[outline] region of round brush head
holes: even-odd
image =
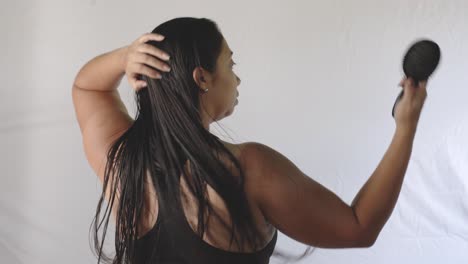
[[[418,85],[419,81],[427,80],[437,67],[439,63],[440,57],[440,49],[438,45],[434,42],[430,40],[424,39],[418,41],[411,45],[411,46],[406,53],[403,59],[403,70],[407,78],[413,78],[415,85]],[[398,96],[394,104],[392,111],[393,118],[396,105],[403,96],[403,89]]]
[[[420,81],[427,80],[434,71],[438,65],[440,58],[440,49],[438,45],[434,42],[430,40],[420,40],[413,44],[408,50],[403,60],[403,70],[405,74],[408,78],[412,77],[416,84]]]

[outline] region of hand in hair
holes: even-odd
[[[160,79],[162,75],[159,70],[167,72],[170,71],[169,66],[161,60],[169,61],[169,55],[163,51],[149,44],[145,43],[152,40],[155,41],[160,41],[164,40],[164,36],[152,33],[146,33],[140,37],[128,46],[126,47],[125,64],[125,72],[129,82],[133,89],[137,91],[147,86],[146,82],[139,79],[139,75],[145,75],[151,78]]]

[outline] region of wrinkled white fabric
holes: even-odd
[[[235,70],[241,79],[239,102],[232,116],[212,126],[211,131],[227,141],[235,142],[256,141],[273,147],[288,157],[308,175],[323,184],[349,203],[377,166],[389,144],[395,127],[390,111],[400,90],[397,86],[402,76],[401,59],[409,44],[421,37],[433,39],[441,46],[442,54],[441,63],[428,84],[428,96],[415,140],[412,156],[397,205],[374,246],[362,249],[318,249],[302,263],[427,263],[466,263],[468,256],[468,62],[467,1],[417,0],[373,1],[367,0],[263,1],[124,1],[20,0],[5,1],[0,9],[0,76],[2,85],[0,98],[0,263],[15,264],[96,263],[88,239],[88,232],[98,201],[100,186],[84,155],[79,128],[73,110],[71,88],[76,72],[91,58],[129,43],[168,19],[180,16],[209,17],[217,22],[234,53]],[[132,92],[125,78],[118,89],[131,114],[136,113]],[[300,254],[304,246],[280,234],[277,248]],[[107,238],[108,245],[112,246],[112,237]]]

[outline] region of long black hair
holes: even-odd
[[[207,198],[206,191],[207,183],[215,189],[226,203],[232,223],[230,245],[234,241],[239,249],[243,249],[246,244],[258,250],[262,242],[262,234],[255,228],[255,224],[244,189],[244,173],[238,160],[222,143],[219,139],[204,128],[201,118],[199,97],[200,89],[192,77],[193,70],[197,67],[201,67],[210,72],[215,72],[217,58],[221,52],[223,37],[216,23],[208,19],[183,17],[170,20],[156,27],[152,32],[164,35],[165,39],[161,42],[151,41],[147,42],[169,54],[172,58],[167,62],[171,68],[171,72],[163,73],[163,79],[153,79],[146,76],[141,77],[149,86],[136,92],[137,112],[134,122],[111,146],[108,152],[102,191],[92,225],[94,241],[94,250],[98,257],[98,264],[102,260],[109,263],[134,263],[135,255],[135,243],[138,233],[138,223],[141,218],[145,207],[144,191],[147,184],[146,177],[149,173],[158,197],[159,210],[171,211],[181,203],[179,191],[181,174],[184,178],[191,192],[198,201],[199,208],[197,233],[202,237],[205,231],[205,220],[208,216],[204,212],[212,213],[219,217]],[[115,246],[115,257],[111,258],[104,254],[103,247],[108,224],[115,198],[118,202],[116,217]],[[110,195],[105,212],[100,221],[101,211],[106,195],[106,190],[110,190]],[[230,160],[237,173],[220,160],[225,157]],[[97,234],[105,220],[101,241]],[[185,165],[189,166],[191,178],[187,177]],[[236,231],[241,237],[235,236]]]

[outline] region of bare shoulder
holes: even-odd
[[[274,151],[273,149],[261,143],[255,142],[247,142],[239,144],[225,143],[225,144],[238,159],[243,170],[245,178],[245,190],[251,202],[256,205],[258,209],[263,215],[266,220],[266,218],[258,203],[260,199],[259,194],[260,194],[259,190],[264,190],[267,186],[265,179],[266,171],[271,160],[268,156],[271,156]]]
[[[239,145],[241,155],[241,159],[246,169],[250,175],[254,175],[258,179],[265,176],[267,171],[275,161],[278,161],[279,157],[282,156],[279,152],[272,148],[262,143],[256,142],[246,142]]]
[[[262,179],[262,168],[264,165],[265,160],[263,152],[268,151],[269,148],[265,145],[255,142],[248,142],[237,144],[222,142],[238,160],[244,173],[244,188],[249,200],[254,207],[257,215],[258,223],[266,223],[269,228],[272,227],[265,216],[258,203],[258,193],[259,188],[264,188],[264,182]],[[270,234],[273,231],[269,230]]]
[[[267,156],[275,152],[275,150],[261,143],[255,142],[247,142],[236,144],[222,141],[225,147],[238,159],[241,164],[242,168],[248,173],[253,174],[258,174],[267,161]]]
[[[268,146],[258,142],[246,142],[237,144],[221,141],[226,148],[237,158],[241,165],[244,170],[251,175],[256,175],[262,171],[264,166],[268,163],[268,159],[275,155],[276,151]]]

